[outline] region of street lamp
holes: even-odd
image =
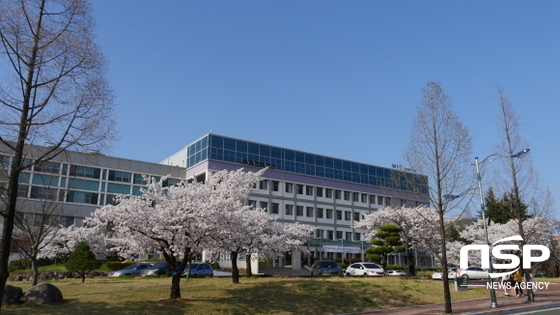
[[[482,187],[482,183],[479,164],[478,157],[475,157],[475,162],[476,170],[480,201],[480,208],[482,213],[483,225],[485,240],[486,244],[490,245],[488,234],[488,230],[485,212],[486,210],[483,193]],[[523,150],[511,155],[493,154],[489,156],[482,160],[481,164],[485,162],[490,158],[496,156],[497,158],[504,157],[514,158],[518,158],[530,151],[530,149],[525,149]],[[491,289],[490,287],[491,301],[491,307],[495,308],[499,306],[496,299],[496,293],[494,287],[494,282],[493,278],[489,274]],[[490,261],[489,268],[489,273],[494,273],[491,253],[489,257]],[[491,158],[490,162],[494,160]]]

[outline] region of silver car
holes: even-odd
[[[335,261],[329,260],[319,260],[314,262],[310,270],[310,272],[311,276],[318,275],[343,275],[343,271]]]
[[[211,265],[207,263],[192,263],[190,266],[190,271],[189,269],[189,265],[183,270],[182,275],[183,276],[187,276],[190,272],[190,276],[201,277],[212,277],[213,275],[213,269]]]

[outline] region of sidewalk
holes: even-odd
[[[497,292],[498,296],[497,300],[499,307],[495,308],[490,307],[490,297],[484,299],[452,302],[452,308],[453,314],[466,314],[493,315],[512,314],[529,311],[556,307],[560,307],[560,284],[556,283],[551,283],[547,289],[539,290],[535,295],[535,303],[527,303],[527,297],[507,297],[502,294]],[[432,304],[430,305],[414,306],[410,307],[355,313],[351,313],[354,315],[364,315],[368,314],[375,315],[384,315],[388,314],[405,315],[425,315],[444,314],[444,304]]]

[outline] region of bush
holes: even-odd
[[[123,269],[128,266],[136,263],[132,262],[124,262],[114,261],[112,262],[107,262],[106,265],[109,270],[114,271]]]

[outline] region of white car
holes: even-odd
[[[346,275],[355,276],[365,275],[370,276],[382,276],[384,271],[383,268],[376,264],[367,262],[358,262],[360,263],[355,263],[346,268]]]
[[[408,275],[404,272],[399,270],[387,270],[386,275],[389,276],[406,276]]]
[[[448,269],[448,279],[451,279],[456,277],[456,274],[458,269],[457,267],[453,267]],[[443,279],[442,274],[442,272],[434,272],[432,275],[432,279],[437,280],[441,280]]]
[[[457,277],[467,278],[468,279],[485,279],[489,277],[488,270],[482,269],[481,267],[475,266],[471,266],[466,269],[458,269],[457,272]]]

